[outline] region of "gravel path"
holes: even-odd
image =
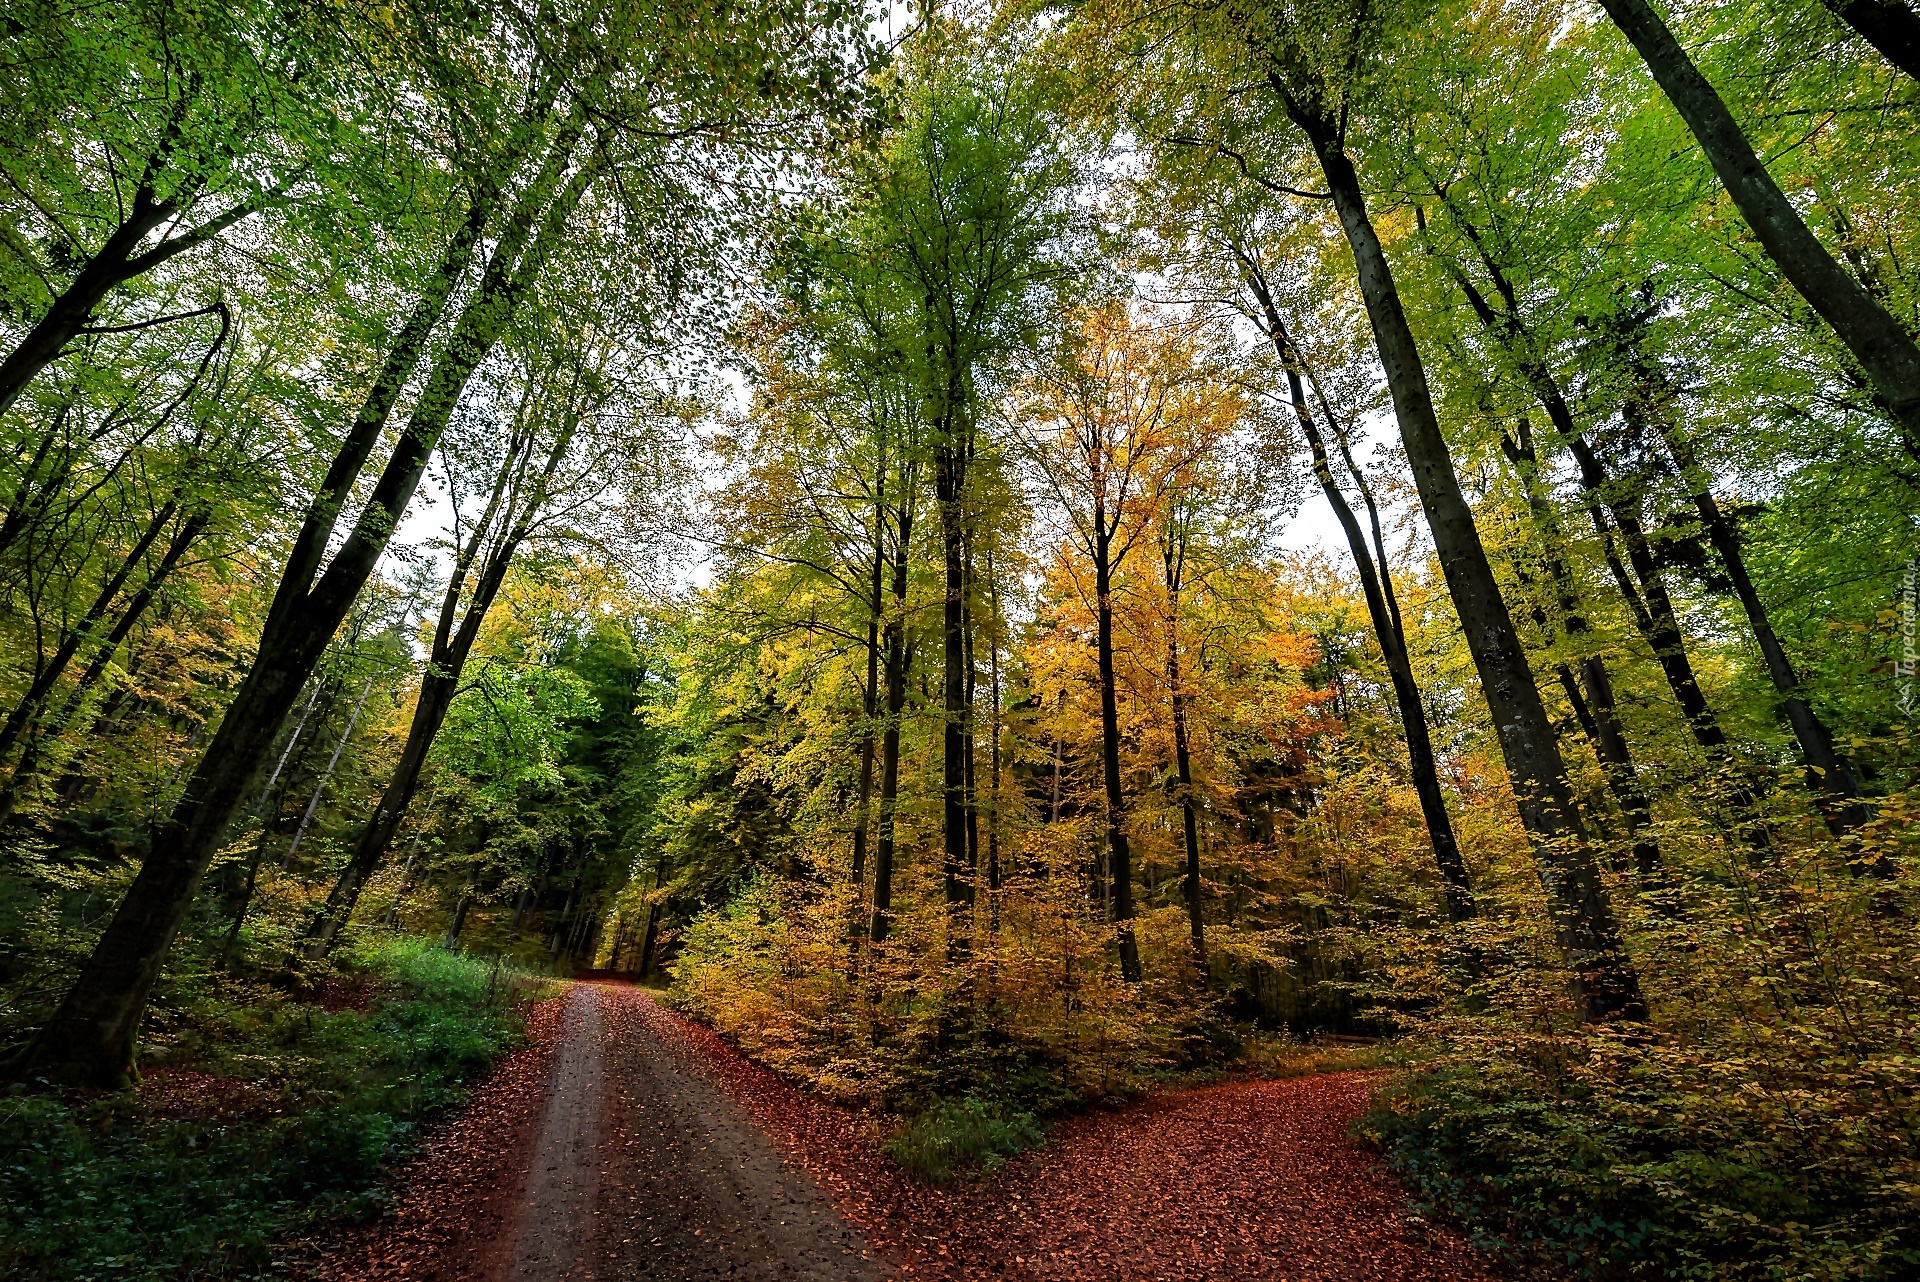
[[[742,1056],[711,1030],[675,1015],[633,987],[579,983],[537,1021],[536,1040],[477,1091],[454,1141],[441,1140],[406,1173],[394,1216],[337,1251],[331,1277],[556,1282],[560,1279],[734,1279],[740,1282],[862,1282],[889,1276],[957,1281],[990,1278],[1066,1282],[1493,1282],[1501,1275],[1456,1237],[1408,1219],[1402,1197],[1375,1161],[1345,1139],[1346,1127],[1364,1106],[1372,1074],[1348,1073],[1207,1088],[1077,1117],[1057,1128],[1044,1146],[981,1183],[946,1191],[916,1185],[878,1152],[870,1117],[814,1099]]]

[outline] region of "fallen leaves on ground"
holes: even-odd
[[[1056,1128],[1045,1145],[977,1184],[945,1190],[920,1186],[876,1150],[871,1117],[815,1099],[743,1056],[718,1034],[648,1002],[645,1015],[658,1035],[697,1052],[755,1120],[831,1194],[843,1216],[905,1277],[950,1280],[987,1278],[1151,1282],[1226,1282],[1489,1282],[1499,1276],[1489,1260],[1452,1235],[1410,1221],[1402,1196],[1376,1160],[1347,1140],[1346,1129],[1364,1107],[1374,1074],[1352,1072],[1203,1088],[1074,1118]]]
[[[643,993],[629,1008],[651,1033],[704,1067],[783,1151],[827,1191],[843,1218],[903,1277],[948,1282],[988,1278],[1056,1282],[1492,1282],[1502,1275],[1456,1236],[1409,1219],[1403,1197],[1376,1161],[1346,1138],[1377,1074],[1350,1072],[1197,1089],[1072,1118],[1053,1130],[1046,1144],[979,1182],[946,1190],[919,1185],[879,1152],[873,1116],[819,1100],[749,1060],[712,1030],[670,1012]],[[324,1274],[333,1281],[485,1279],[512,1256],[513,1215],[545,1098],[564,1001],[550,1000],[537,1007],[529,1045],[507,1057],[475,1091],[468,1105],[400,1175],[401,1196],[380,1224],[344,1236]]]

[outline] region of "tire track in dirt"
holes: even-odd
[[[589,1248],[601,1163],[605,1030],[601,1016],[602,991],[587,985],[574,985],[567,1001],[566,1018],[553,1058],[547,1097],[510,1240],[513,1252],[499,1274],[506,1279],[556,1279],[568,1277]]]

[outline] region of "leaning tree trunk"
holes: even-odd
[[[1920,14],[1901,0],[1824,0],[1826,6],[1897,68],[1914,79],[1920,80]]]
[[[1645,881],[1658,877],[1662,863],[1649,800],[1642,786],[1619,718],[1610,675],[1599,655],[1581,654],[1579,684],[1561,663],[1562,679],[1631,833],[1636,870]],[[1589,644],[1590,631],[1572,574],[1566,562],[1562,530],[1556,513],[1541,490],[1535,451],[1525,417],[1521,417],[1518,441],[1503,439],[1503,447],[1519,474],[1531,517],[1543,543],[1543,561],[1558,610],[1560,625],[1570,643],[1579,648]],[[1584,683],[1587,699],[1581,699],[1580,682]],[[1550,633],[1542,613],[1541,624]]]
[[[1657,875],[1661,860],[1649,805],[1617,714],[1609,672],[1598,655],[1582,656],[1580,680],[1561,662],[1555,671],[1607,777],[1609,787],[1632,831],[1635,862],[1643,878]],[[1462,290],[1482,327],[1509,349],[1556,431],[1569,441],[1579,437],[1570,410],[1523,319],[1517,293],[1482,235],[1448,198],[1443,186],[1434,192],[1477,251],[1505,306],[1498,313],[1469,276],[1451,259],[1439,254],[1427,239],[1424,217],[1416,207],[1416,220],[1426,252],[1440,261]],[[1502,449],[1519,473],[1531,517],[1545,544],[1545,563],[1567,637],[1578,646],[1588,630],[1576,585],[1566,563],[1560,523],[1540,484],[1537,454],[1525,415],[1520,416],[1517,441],[1503,434]],[[1553,631],[1542,609],[1535,607],[1536,622],[1549,634]],[[1583,679],[1592,705],[1581,690]]]
[[[104,581],[86,613],[62,638],[53,655],[40,666],[27,690],[0,727],[0,762],[4,761],[30,722],[35,719],[74,656],[104,618],[130,577],[177,511],[177,504],[170,500],[155,512],[135,543]]]
[[[1590,1020],[1644,1020],[1647,1014],[1636,971],[1625,950],[1600,871],[1582,830],[1552,727],[1480,539],[1436,417],[1421,358],[1339,128],[1320,98],[1298,99],[1276,72],[1269,82],[1314,149],[1349,244],[1421,503],[1497,732],[1522,821],[1528,833],[1563,952]]]
[[[1796,672],[1772,626],[1770,616],[1748,573],[1737,533],[1717,503],[1689,441],[1676,424],[1663,418],[1659,428],[1685,480],[1711,544],[1722,559],[1761,651],[1770,678],[1782,700],[1791,727],[1800,746],[1824,818],[1835,835],[1843,835],[1865,825],[1872,817],[1872,810],[1862,801],[1850,764],[1838,753],[1829,730],[1807,702]],[[1885,875],[1891,875],[1891,865],[1880,860],[1873,866]]]
[[[1268,333],[1288,379],[1289,393],[1295,416],[1310,449],[1315,476],[1348,541],[1362,583],[1363,593],[1389,674],[1408,747],[1410,773],[1442,881],[1449,919],[1457,924],[1478,915],[1470,881],[1446,807],[1418,686],[1413,674],[1396,603],[1392,602],[1384,557],[1377,568],[1358,520],[1332,471],[1328,451],[1308,405],[1301,379],[1299,357],[1263,278],[1250,257],[1240,255],[1245,277],[1261,307]]]
[[[1774,180],[1715,89],[1702,74],[1648,0],[1601,0],[1605,9],[1643,57],[1653,75],[1685,122],[1769,257],[1848,348],[1870,380],[1884,409],[1910,434],[1920,435],[1920,348],[1885,308],[1828,253]]]
[[[431,374],[353,529],[324,572],[318,572],[338,515],[427,344],[429,335],[465,269],[490,213],[484,192],[444,254],[331,465],[291,551],[252,665],[168,820],[155,832],[148,857],[54,1015],[13,1064],[12,1070],[79,1084],[119,1087],[133,1074],[138,1024],[168,948],[185,918],[203,876],[302,687],[384,551],[471,374],[491,349],[571,212],[566,195],[555,201],[535,246],[527,242],[580,134],[557,140],[547,165],[495,241],[492,258]]]
[[[363,831],[324,908],[309,928],[305,950],[308,960],[324,959],[350,916],[360,892],[387,853],[416,791],[431,746],[446,718],[474,644],[516,554],[546,502],[552,478],[570,445],[577,419],[569,410],[565,424],[556,434],[541,470],[528,481],[532,433],[516,441],[498,469],[489,502],[455,565],[445,593],[428,666],[400,760],[372,820]],[[486,540],[492,540],[456,630],[454,623],[468,573]]]
[[[316,783],[280,865],[283,870],[290,868],[317,811],[333,774],[349,742],[374,681],[374,676],[370,674],[363,685],[340,736]]]

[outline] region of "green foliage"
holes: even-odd
[[[520,666],[482,659],[471,666],[465,691],[453,703],[434,744],[434,762],[460,774],[480,803],[506,812],[522,794],[560,783],[559,759],[564,749],[570,722],[595,718],[600,710],[581,677],[565,666],[537,663]]]
[[[1906,1133],[1916,1079],[1910,1066],[1883,1064],[1849,1088],[1842,1064],[1731,1060],[1682,1044],[1518,1037],[1459,1050],[1421,1068],[1381,1095],[1362,1125],[1429,1209],[1469,1223],[1488,1245],[1590,1277],[1885,1279],[1910,1276],[1920,1264],[1920,1242],[1910,1210],[1920,1179]]]
[[[421,1124],[463,1098],[463,1086],[520,1035],[520,1009],[505,999],[510,982],[492,964],[406,938],[369,947],[349,962],[346,975],[380,987],[367,1012],[337,1011],[257,994],[251,1003],[206,1003],[163,1065],[134,1096],[66,1100],[16,1091],[0,1101],[0,1236],[0,1272],[49,1279],[266,1276],[273,1271],[276,1244],[337,1217],[366,1217],[383,1205],[385,1172],[413,1143]]]

